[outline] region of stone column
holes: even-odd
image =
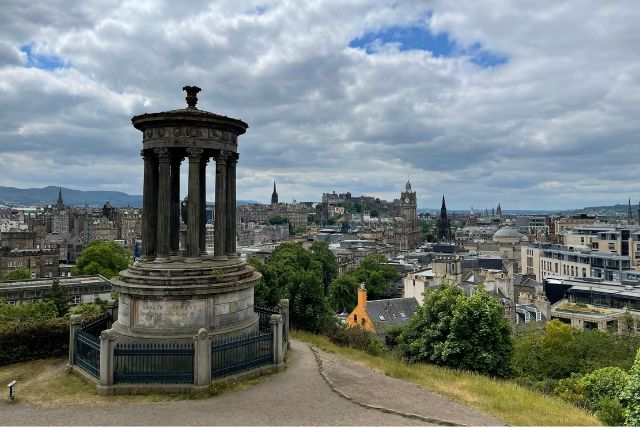
[[[235,153],[230,155],[227,165],[227,205],[226,238],[226,251],[227,255],[234,257],[238,256],[236,252],[236,241],[237,237],[236,222],[236,167],[238,159],[238,154]]]
[[[283,364],[284,356],[283,350],[282,329],[282,316],[277,314],[272,314],[270,322],[272,330],[273,363],[276,368]]]
[[[228,153],[220,149],[215,158],[216,162],[215,200],[215,218],[214,222],[215,230],[214,253],[214,259],[223,260],[227,259],[226,255],[226,222],[227,212],[226,207],[227,203],[226,196],[226,189],[227,163]]]
[[[156,254],[157,212],[158,167],[157,160],[152,150],[142,150],[141,154],[144,160],[143,208],[142,229],[143,247],[142,255],[146,261],[152,260]]]
[[[194,386],[207,386],[211,380],[211,358],[212,354],[211,347],[211,342],[207,330],[204,328],[200,328],[197,335],[194,338]]]
[[[201,208],[199,213],[200,217],[199,239],[199,243],[200,251],[201,255],[206,255],[206,166],[209,161],[209,157],[202,157],[201,159],[199,180],[200,178],[200,192]]]
[[[157,240],[156,257],[155,262],[169,262],[170,242],[171,204],[171,188],[170,157],[168,148],[158,148],[153,151],[158,156],[159,170],[158,201]]]
[[[80,329],[82,321],[82,315],[70,315],[70,324],[69,347],[69,358],[68,365],[70,366],[74,365],[74,357],[76,349],[76,345],[75,340],[76,332]]]
[[[200,254],[200,246],[199,242],[200,230],[200,201],[200,166],[203,149],[195,148],[188,148],[187,152],[189,160],[188,197],[187,217],[186,254],[188,261],[198,261]]]
[[[170,199],[171,207],[170,230],[170,255],[177,255],[179,250],[180,228],[181,221],[180,220],[180,167],[182,160],[182,155],[176,154],[174,154],[171,160],[171,168]]]
[[[283,320],[283,338],[285,345],[284,351],[286,352],[289,347],[289,320],[290,316],[289,315],[290,311],[289,306],[289,299],[281,299],[278,304],[278,307]]]

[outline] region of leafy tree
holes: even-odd
[[[278,246],[267,258],[266,262],[251,261],[252,265],[260,271],[263,276],[256,288],[256,304],[273,305],[277,304],[281,298],[289,298],[291,305],[291,324],[296,327],[317,332],[326,319],[326,315],[329,311],[323,292],[323,264],[316,253],[306,250],[298,243],[285,243]]]
[[[311,245],[310,250],[312,253],[316,255],[316,259],[321,263],[322,273],[322,280],[324,292],[324,295],[328,295],[328,289],[330,284],[338,275],[338,265],[334,254],[329,248],[328,243],[323,241],[316,241]]]
[[[389,283],[399,279],[400,277],[396,269],[388,264],[387,260],[383,254],[375,254],[364,258],[358,266],[349,270],[346,274],[356,279],[357,283],[365,283],[367,290],[367,297],[372,300],[384,298],[388,296],[389,290]]]
[[[609,366],[615,366],[625,369],[629,369],[633,363],[633,353],[629,354],[628,347],[634,351],[640,347],[639,338],[593,330],[584,331],[575,329],[557,320],[552,320],[545,325],[544,329],[534,325],[517,331],[515,342],[514,363],[519,375],[536,381],[557,380],[568,377],[572,374],[586,374],[597,369]]]
[[[512,375],[512,364],[513,344],[511,336],[511,326],[503,316],[504,310],[501,304],[478,287],[472,296],[466,296],[460,288],[450,285],[443,285],[437,290],[427,293],[423,304],[408,324],[401,336],[401,348],[406,358],[413,362],[427,362],[459,369],[469,370],[500,377],[508,377]]]
[[[269,217],[268,223],[271,225],[279,225],[284,224],[288,222],[287,218],[281,216],[276,214],[270,218]]]
[[[350,227],[349,222],[345,220],[345,221],[342,222],[341,227],[341,233],[346,234],[350,231]]]
[[[0,302],[0,324],[7,322],[23,322],[30,321],[39,322],[48,319],[52,319],[57,317],[57,310],[55,304],[51,301],[42,301],[23,304],[19,305],[7,304],[1,301]]]
[[[620,396],[622,403],[626,406],[625,415],[625,425],[634,426],[640,425],[640,350],[638,350],[635,359],[635,361],[630,371],[627,383]]]
[[[66,290],[61,287],[59,280],[55,279],[54,278],[52,286],[45,294],[45,301],[51,301],[55,304],[58,316],[61,317],[67,313],[69,309],[69,302],[70,298]]]
[[[29,271],[29,270],[22,268],[17,268],[19,269],[14,269],[7,272],[2,280],[6,281],[19,280],[24,280],[31,279],[31,275]]]
[[[329,287],[329,302],[332,309],[336,312],[345,312],[350,313],[355,307],[357,303],[357,292],[358,284],[356,280],[353,276],[343,275],[334,280]]]
[[[311,271],[301,271],[296,274],[294,281],[295,287],[290,290],[290,296],[293,303],[291,309],[291,323],[294,327],[309,331],[316,333],[321,331],[326,323],[329,321],[330,311],[324,295],[322,283],[316,275]]]
[[[129,261],[129,254],[128,250],[115,242],[101,241],[90,242],[78,257],[76,264],[72,271],[74,275],[88,275],[99,274],[107,278],[111,278],[117,275],[121,271],[127,268]]]
[[[76,306],[70,308],[68,314],[71,315],[81,315],[83,319],[91,319],[99,317],[106,313],[106,301],[96,298],[95,303],[80,304]]]

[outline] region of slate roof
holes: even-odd
[[[376,331],[380,332],[392,326],[406,324],[411,317],[415,314],[418,306],[417,300],[413,297],[409,298],[397,298],[371,301],[367,301],[366,312],[375,327]]]
[[[489,270],[503,270],[503,262],[501,258],[487,258],[479,257],[477,258],[467,258],[462,260],[462,267],[468,269],[479,268]]]

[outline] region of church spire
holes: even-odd
[[[628,202],[627,218],[630,222],[632,220],[633,216],[632,212],[631,201],[629,197]]]
[[[274,181],[273,188],[273,192],[271,198],[271,204],[277,204],[278,202],[278,195],[277,193],[275,179]]]
[[[450,240],[450,223],[448,219],[445,198],[444,193],[442,197],[442,202],[440,214],[440,218],[437,220],[438,238],[441,241],[446,241]]]
[[[56,202],[57,207],[61,207],[64,206],[64,202],[63,201],[61,188],[60,186],[58,195],[57,204]]]

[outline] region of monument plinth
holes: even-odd
[[[201,110],[196,107],[198,87],[185,85],[187,108],[132,117],[133,126],[143,133],[141,156],[144,160],[143,217],[143,257],[111,281],[119,296],[118,320],[111,326],[121,341],[158,340],[190,340],[203,327],[214,337],[223,337],[258,331],[258,316],[253,310],[254,288],[261,277],[236,254],[236,167],[238,159],[238,137],[246,132],[248,125],[243,121]],[[213,158],[215,175],[214,254],[206,254],[206,182],[207,166]],[[180,187],[180,168],[184,160],[188,165],[188,192],[185,213],[187,229],[184,245],[180,247],[181,208]]]

